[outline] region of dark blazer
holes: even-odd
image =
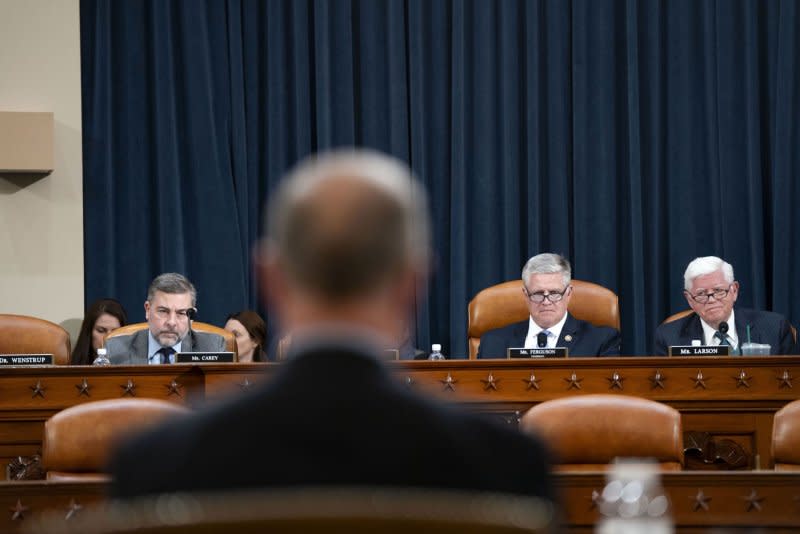
[[[307,347],[302,354],[293,354],[261,388],[157,428],[124,444],[111,462],[113,496],[124,498],[169,491],[210,491],[231,488],[303,485],[383,485],[474,489],[553,497],[547,455],[541,442],[487,416],[462,411],[457,407],[433,402],[414,393],[387,372],[384,364],[360,349],[341,343],[334,345]]]
[[[107,355],[112,364],[133,365],[148,365],[148,334],[149,330],[146,328],[131,335],[111,337],[106,342]],[[217,334],[191,331],[182,339],[181,352],[221,352],[226,350],[224,338]]]
[[[599,327],[577,319],[568,314],[557,343],[559,347],[568,347],[570,356],[619,356],[621,341],[619,330],[608,327]],[[481,338],[477,359],[506,358],[507,348],[519,348],[524,346],[529,327],[529,320],[524,321],[486,332]]]
[[[773,355],[797,354],[797,347],[793,338],[789,322],[782,316],[773,312],[755,310],[736,307],[735,312],[735,318],[737,335],[740,344],[747,341],[747,326],[750,325],[750,341],[757,343],[771,344]],[[655,355],[667,355],[669,346],[682,346],[691,345],[692,339],[699,339],[705,341],[700,317],[694,312],[687,316],[673,322],[661,324],[655,331]]]

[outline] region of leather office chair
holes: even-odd
[[[206,323],[192,321],[192,330],[199,332],[210,333],[219,335],[223,337],[225,341],[225,347],[226,351],[233,352],[235,356],[235,361],[238,357],[238,350],[235,337],[232,333],[219,327]],[[148,323],[142,322],[127,325],[116,329],[106,335],[106,340],[113,337],[121,335],[130,335],[148,328]]]
[[[181,405],[164,400],[139,398],[121,398],[89,402],[71,407],[56,413],[45,422],[42,455],[42,463],[47,473],[47,479],[64,481],[81,480],[106,480],[105,469],[115,445],[131,433],[145,428],[170,416],[188,413],[189,409]]]
[[[774,415],[772,439],[772,452],[776,471],[800,471],[800,399],[786,405]]]
[[[555,457],[554,462],[557,470],[580,471],[603,469],[617,457],[655,458],[663,470],[681,470],[684,461],[682,428],[680,412],[671,407],[652,400],[630,396],[602,394],[565,397],[543,402],[531,408],[520,420],[521,430],[541,437],[550,448]]]
[[[43,319],[28,316],[8,314],[0,314],[0,353],[9,354],[15,353],[26,354],[38,353],[45,354],[53,354],[53,364],[68,365],[71,353],[70,337],[66,330],[59,325]]]
[[[529,315],[521,280],[512,280],[483,289],[469,302],[468,331],[469,357],[474,360],[477,356],[481,336],[488,331],[528,319]],[[575,318],[589,322],[597,326],[609,326],[620,330],[620,320],[618,298],[613,291],[594,283],[572,279],[573,293],[568,310]]]
[[[333,486],[321,488],[289,488],[270,490],[251,490],[201,495],[182,494],[164,495],[128,502],[106,502],[92,508],[88,507],[66,522],[62,510],[44,518],[31,517],[28,533],[67,534],[121,534],[145,532],[149,534],[227,533],[242,534],[365,534],[369,533],[404,534],[411,532],[438,534],[511,534],[556,532],[557,524],[552,505],[536,498],[514,495],[452,490],[434,490],[418,488],[346,488]]]

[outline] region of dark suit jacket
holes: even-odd
[[[620,352],[621,338],[618,330],[608,327],[597,327],[587,322],[576,319],[568,314],[557,343],[559,347],[568,347],[570,356],[618,356]],[[481,337],[477,359],[506,358],[507,348],[519,348],[524,346],[529,326],[529,319],[521,322],[513,324],[487,332]]]
[[[487,416],[464,412],[454,406],[435,403],[412,392],[390,375],[383,364],[365,352],[341,343],[334,345],[307,347],[302,354],[295,354],[258,390],[157,428],[124,444],[111,462],[113,496],[124,498],[169,491],[210,491],[231,488],[306,485],[382,485],[471,489],[499,491],[553,498],[546,451],[539,441]]]
[[[740,344],[747,341],[747,326],[750,325],[750,341],[757,343],[771,344],[773,354],[797,354],[797,347],[792,336],[789,322],[782,316],[773,312],[755,310],[736,307],[735,312],[735,318],[737,335]],[[655,331],[655,355],[667,355],[670,346],[682,346],[691,345],[692,339],[699,339],[706,343],[700,318],[695,312],[678,320],[660,325]]]
[[[148,365],[148,334],[149,330],[145,328],[131,335],[125,336],[118,336],[108,339],[106,343],[107,355],[112,364],[135,365]],[[226,350],[224,337],[210,333],[190,331],[183,340],[181,346],[181,352],[221,352]]]

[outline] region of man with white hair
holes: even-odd
[[[508,348],[544,348],[567,347],[569,356],[619,356],[621,340],[619,331],[613,328],[593,325],[575,318],[568,313],[568,307],[572,294],[570,263],[561,254],[543,253],[529,258],[522,270],[523,285],[521,298],[525,298],[530,315],[527,320],[489,331],[481,337],[478,358],[505,358]]]
[[[655,332],[655,355],[667,355],[670,346],[687,346],[698,341],[700,345],[730,345],[730,354],[741,354],[741,345],[747,341],[770,345],[772,354],[797,354],[797,348],[790,324],[785,318],[777,313],[734,307],[738,297],[739,283],[735,280],[732,266],[720,258],[713,256],[695,258],[687,267],[684,276],[684,295],[693,313],[678,320],[660,325]]]
[[[281,368],[247,395],[164,426],[125,445],[112,462],[112,494],[121,498],[170,491],[206,491],[250,487],[280,487],[304,485],[379,485],[470,489],[554,497],[545,448],[539,441],[501,423],[416,394],[389,373],[382,362],[384,350],[402,337],[418,297],[418,288],[425,285],[430,262],[430,230],[425,191],[405,164],[374,152],[347,150],[308,159],[286,178],[268,204],[265,237],[256,251],[259,285],[279,322],[280,334],[291,334],[292,340]]]

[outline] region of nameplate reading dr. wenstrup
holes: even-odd
[[[0,365],[5,366],[28,366],[51,365],[53,364],[53,354],[0,354]]]

